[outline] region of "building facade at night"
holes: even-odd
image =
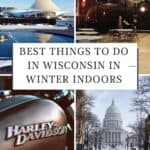
[[[77,8],[76,6],[77,10],[76,8],[77,14],[76,12],[77,16],[77,25],[81,25],[81,26],[86,23],[86,22],[88,11],[90,11],[90,7],[91,8],[96,5],[96,0],[77,0]]]
[[[106,146],[114,147],[121,146],[125,147],[125,143],[126,135],[125,129],[124,131],[122,126],[123,124],[123,123],[120,111],[119,110],[115,103],[115,101],[113,100],[111,105],[106,111],[105,117],[103,123],[104,136],[103,137],[103,145]]]
[[[149,18],[150,2],[148,1],[144,1],[144,2],[141,0],[135,1],[137,2],[130,0],[96,0],[77,0],[76,13],[77,11],[77,27],[80,28],[88,28],[86,27],[95,28],[105,28],[105,26],[111,26],[107,28],[117,28],[117,25],[119,16],[121,16],[126,20],[125,27],[125,28],[131,28],[131,26],[129,27],[129,25],[133,24],[133,19],[137,13],[138,17],[138,25],[139,23],[142,29],[142,22],[146,22],[144,24],[147,22],[142,19],[145,17]],[[147,20],[149,19],[144,19]]]

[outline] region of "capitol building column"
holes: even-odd
[[[114,134],[116,133],[112,132],[112,143],[116,143],[115,142]]]
[[[117,135],[117,145],[119,140],[118,132],[116,133]]]
[[[109,131],[109,141],[107,142],[111,143],[111,133]]]
[[[119,142],[121,145],[121,133],[119,133]]]
[[[112,132],[110,132],[110,143],[112,143]]]
[[[115,133],[115,144],[117,144],[117,133]]]

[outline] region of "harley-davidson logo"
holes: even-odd
[[[61,126],[59,126],[56,122],[52,121],[49,121],[49,122],[33,124],[32,125],[20,126],[17,125],[9,127],[7,129],[6,139],[8,140],[14,137],[15,137],[15,141],[14,145],[16,146],[21,145],[29,141],[40,139],[41,139],[54,136],[65,135],[63,134],[67,133],[67,125]]]

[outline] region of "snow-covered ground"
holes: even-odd
[[[2,61],[0,58],[0,68],[7,66],[11,66],[12,65],[12,61],[11,60],[7,60],[3,59]]]
[[[7,75],[12,73],[12,60],[7,58],[0,58],[0,75],[4,74],[2,75],[6,74],[7,74]]]
[[[105,146],[107,147],[102,147],[101,150],[139,150],[137,147],[132,148],[128,147],[128,149],[126,146],[126,148],[122,146],[118,146],[115,148],[111,148],[113,147]],[[94,145],[92,150],[100,150],[100,149],[97,148],[97,149],[94,148]]]
[[[132,148],[128,148],[119,147],[115,148],[103,148],[100,150],[133,150]],[[139,150],[136,146],[134,150],[135,150]]]
[[[16,25],[10,24],[12,25],[0,25],[0,30],[4,31],[9,30],[30,30],[28,29],[35,30],[65,30],[69,28],[67,26],[63,26],[49,25],[43,24],[29,25],[18,24]]]

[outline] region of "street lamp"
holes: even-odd
[[[49,21],[50,17],[48,14],[46,17]]]
[[[140,12],[144,13],[146,10],[147,9],[143,6],[140,7]]]
[[[97,127],[96,125],[95,136],[95,150],[97,150],[97,135],[98,137],[97,132]]]
[[[146,2],[141,2],[139,5],[139,12],[142,13],[148,13],[150,9],[150,3]]]

